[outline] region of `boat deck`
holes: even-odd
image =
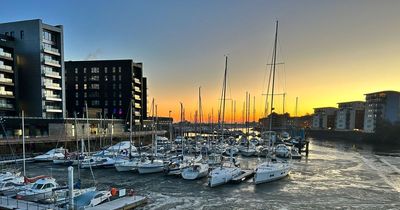
[[[246,179],[251,178],[254,174],[254,170],[242,170],[240,175],[237,175],[239,176],[233,178],[231,181],[235,183],[239,183],[246,180]]]
[[[111,201],[110,202],[106,202],[97,206],[88,208],[85,209],[88,210],[104,210],[102,209],[115,210],[124,209],[124,210],[128,209],[132,209],[142,205],[146,204],[148,200],[148,198],[144,196],[128,196],[120,198]]]

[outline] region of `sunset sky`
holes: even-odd
[[[261,96],[266,90],[268,68],[265,64],[270,63],[272,53],[275,21],[279,20],[279,31],[278,62],[285,62],[277,67],[276,93],[286,92],[286,111],[294,115],[295,107],[295,97],[299,98],[298,115],[312,113],[314,107],[329,106],[336,106],[338,102],[354,100],[364,100],[364,93],[383,90],[400,90],[400,1],[391,0],[313,1],[298,0],[288,1],[237,1],[231,0],[187,1],[6,1],[2,2],[1,23],[29,19],[42,19],[45,23],[64,26],[65,60],[106,59],[132,59],[137,62],[143,62],[145,75],[148,79],[148,102],[154,97],[159,109],[159,115],[167,116],[170,109],[177,121],[179,114],[179,102],[183,102],[186,109],[186,119],[190,120],[197,106],[198,86],[202,86],[202,95],[205,118],[213,109],[216,118],[223,77],[224,63],[224,55],[229,55],[228,72],[228,98],[235,100],[237,108],[236,119],[241,120],[246,91],[250,92],[252,101],[256,96],[256,105],[257,119],[264,108],[265,98]],[[282,97],[277,96],[275,106],[276,112],[282,112]],[[228,121],[232,102],[227,101]]]

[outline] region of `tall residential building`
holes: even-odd
[[[380,91],[382,92],[377,92],[365,94],[366,96],[365,114],[364,121],[364,132],[374,132],[377,124],[380,121],[387,121],[391,123],[400,122],[400,92],[394,91]]]
[[[361,101],[353,101],[349,102],[338,103],[339,108],[336,115],[336,130],[353,130],[355,129],[362,130],[364,125],[364,124],[365,102]]]
[[[336,113],[338,109],[334,107],[322,107],[320,108],[314,108],[314,110],[312,126],[313,129],[335,129]]]
[[[143,76],[142,67],[142,63],[136,63],[128,59],[126,60],[104,60],[82,61],[71,61],[65,62],[66,70],[67,108],[68,116],[73,117],[75,111],[79,117],[85,110],[85,106],[87,103],[89,114],[93,117],[99,117],[125,119],[129,119],[129,106],[132,100],[134,101],[134,112],[136,123],[141,122],[147,117],[146,106],[147,108],[147,81]]]
[[[19,102],[20,108],[25,111],[25,115],[31,117],[54,118],[63,118],[65,113],[65,101],[64,74],[63,35],[63,25],[52,26],[44,23],[39,19],[30,20],[6,23],[0,24],[0,33],[10,36],[14,38],[15,54],[17,59],[15,72],[18,72],[18,82]]]
[[[16,84],[17,79],[15,69],[15,65],[14,42],[14,38],[0,34],[0,116],[15,116],[18,111],[16,100],[17,97]]]

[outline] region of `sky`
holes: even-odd
[[[201,85],[204,119],[213,113],[216,119],[223,79],[225,55],[228,55],[227,121],[232,120],[232,102],[236,100],[236,110],[235,119],[241,122],[244,99],[247,91],[251,96],[251,121],[253,117],[253,97],[255,97],[256,119],[264,114],[266,89],[268,80],[269,64],[271,60],[275,29],[275,21],[279,21],[277,61],[282,64],[277,66],[275,93],[286,93],[285,111],[295,115],[296,105],[296,97],[298,97],[297,115],[312,113],[314,107],[335,106],[340,102],[366,99],[364,93],[385,90],[393,90],[400,91],[399,73],[400,61],[400,11],[400,1],[390,0],[360,0],[338,1],[322,0],[318,1],[298,0],[264,1],[259,0],[241,1],[237,0],[169,1],[134,1],[122,0],[110,1],[94,0],[80,1],[76,0],[62,1],[29,1],[14,0],[2,2],[2,11],[0,15],[0,22],[9,22],[30,19],[42,19],[45,23],[64,26],[64,46],[65,60],[110,59],[132,59],[137,62],[143,62],[145,75],[148,79],[148,101],[154,98],[158,108],[158,115],[168,116],[170,109],[175,120],[179,119],[180,102],[184,103],[187,120],[192,120],[198,105],[198,89]],[[276,95],[274,105],[275,111],[279,113],[283,112],[283,97]]]

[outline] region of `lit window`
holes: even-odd
[[[75,84],[75,89],[78,90],[79,86],[78,84]]]
[[[75,74],[78,74],[78,68],[75,68]]]

